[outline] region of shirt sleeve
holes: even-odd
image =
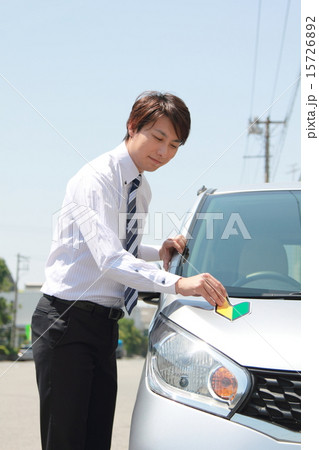
[[[139,257],[144,260],[147,261],[159,261],[160,259],[159,253],[160,247],[161,246],[156,246],[143,244],[139,244]]]
[[[83,179],[77,179],[76,185],[72,187],[67,200],[79,205],[85,209],[85,214],[76,215],[72,218],[74,227],[78,229],[77,234],[80,238],[78,245],[86,245],[102,275],[124,285],[143,291],[170,293],[175,294],[175,283],[181,277],[157,268],[152,264],[134,256],[125,250],[118,235],[119,231],[119,206],[121,194],[120,190],[109,186],[100,178],[99,174],[93,173]],[[148,258],[158,258],[158,251],[154,247],[142,245],[140,254]]]

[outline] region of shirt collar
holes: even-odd
[[[132,182],[139,174],[139,172],[128,151],[124,140],[116,149],[115,155],[116,155],[119,164],[121,169],[123,184],[128,184]]]

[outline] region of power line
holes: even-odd
[[[264,155],[265,163],[265,181],[269,183],[270,175],[270,166],[269,162],[270,158],[270,124],[283,124],[284,126],[281,135],[281,147],[278,156],[276,170],[278,166],[284,141],[287,131],[287,125],[293,110],[295,100],[299,86],[300,80],[300,75],[297,81],[297,86],[296,86],[292,101],[289,107],[285,120],[281,121],[274,121],[270,119],[270,114],[274,101],[276,93],[284,46],[288,21],[290,5],[291,0],[287,0],[284,23],[279,54],[275,76],[272,98],[270,103],[269,114],[265,122],[258,119],[253,120],[251,119],[252,115],[255,92],[258,47],[259,41],[260,16],[261,12],[261,0],[260,0],[258,7],[258,15],[256,35],[256,40],[253,73],[252,92],[250,110],[250,125],[246,145],[246,150],[245,154],[247,154],[249,134],[262,134],[263,131],[259,125],[265,125],[265,151]],[[261,158],[260,154],[255,156],[244,156],[244,158]]]
[[[300,83],[301,77],[301,73],[299,70],[299,76],[298,76],[296,85],[295,90],[292,97],[292,100],[289,107],[288,106],[288,110],[285,121],[288,123],[290,119],[290,117],[292,113],[298,90],[299,90]]]
[[[274,169],[274,176],[276,175],[283,149],[288,130],[288,127],[291,115],[293,111],[294,106],[297,95],[300,85],[301,76],[301,72],[299,72],[299,74],[294,92],[293,93],[290,104],[289,103],[288,108],[285,120],[285,124],[282,130],[282,131],[279,142],[278,148],[279,148],[277,161],[276,165]]]
[[[254,100],[255,92],[256,79],[257,67],[259,40],[260,25],[261,11],[262,0],[259,0],[257,14],[256,30],[255,45],[254,57],[253,64],[252,89],[251,92],[250,113],[249,117],[252,118]],[[248,151],[249,143],[249,132],[246,136],[246,143],[244,153],[244,155],[247,155]],[[241,179],[242,180],[244,175],[245,169],[245,162],[246,160],[244,156],[244,163],[242,168]]]
[[[250,117],[252,117],[253,106],[255,90],[256,79],[257,65],[258,52],[259,42],[260,21],[261,13],[261,8],[262,0],[259,0],[257,16],[256,36],[255,43],[255,49],[254,58],[253,69],[252,90],[251,96],[250,113]]]
[[[281,63],[283,50],[286,33],[288,18],[290,6],[290,0],[288,0],[286,9],[284,26],[282,35],[280,51],[279,50],[279,55],[278,59],[276,72],[274,84],[272,96],[270,104],[272,105],[274,100],[277,87],[277,85]]]

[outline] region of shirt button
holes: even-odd
[[[165,284],[165,279],[163,279],[162,282],[162,284]]]

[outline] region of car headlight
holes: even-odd
[[[231,416],[244,399],[251,386],[251,380],[248,371],[206,343],[169,320],[160,314],[154,323],[150,335],[150,353],[147,366],[147,375],[150,388],[156,393],[181,403],[225,417]]]

